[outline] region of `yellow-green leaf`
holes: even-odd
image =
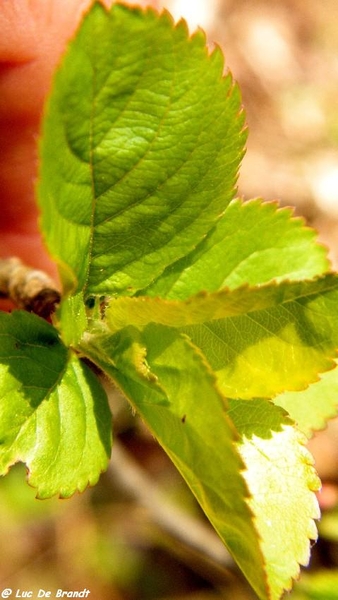
[[[264,556],[270,591],[270,600],[278,600],[284,591],[291,588],[293,579],[297,578],[300,570],[299,565],[307,565],[309,561],[311,540],[317,540],[317,532],[314,520],[320,517],[318,502],[315,493],[320,488],[320,482],[314,469],[312,456],[305,447],[306,437],[295,429],[281,409],[263,400],[249,402],[232,400],[230,404],[230,415],[242,437],[238,448],[246,466],[244,476],[252,496],[248,503],[255,516],[255,522],[261,541],[261,547]]]

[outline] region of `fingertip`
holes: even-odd
[[[31,11],[26,2],[21,2],[17,0],[9,1],[0,2],[0,62],[5,63],[17,63],[29,61],[34,57],[36,53],[37,31],[36,24]]]

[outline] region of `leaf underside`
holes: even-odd
[[[299,576],[299,565],[308,565],[310,554],[310,540],[317,540],[317,532],[314,520],[319,518],[320,514],[317,500],[314,492],[320,488],[320,482],[314,469],[312,457],[305,447],[306,438],[296,430],[281,409],[265,401],[252,399],[251,411],[247,411],[247,402],[232,400],[230,404],[230,414],[241,437],[241,441],[238,447],[247,468],[244,475],[252,495],[249,504],[254,514],[264,556],[271,597],[279,598],[285,589],[290,590],[293,580]]]
[[[226,289],[210,294],[201,294],[182,302],[143,297],[131,298],[122,297],[111,301],[106,310],[106,320],[112,331],[125,327],[128,323],[140,328],[149,323],[175,326],[188,335],[204,354],[217,376],[219,385],[225,396],[233,398],[273,397],[287,390],[301,390],[318,379],[318,374],[334,367],[333,360],[338,343],[338,324],[336,307],[338,298],[337,278],[329,275],[313,281],[274,283],[258,287],[247,287],[231,290]]]
[[[106,397],[101,386],[88,367],[74,355],[70,355],[59,339],[56,331],[53,327],[34,315],[18,311],[11,314],[0,313],[1,362],[0,367],[1,394],[0,435],[0,473],[5,474],[11,465],[19,461],[25,462],[29,471],[28,482],[37,488],[37,495],[42,498],[57,494],[64,498],[97,482],[100,474],[107,466],[110,455],[111,439],[111,419]]]
[[[161,444],[185,479],[213,525],[261,598],[267,600],[263,561],[251,512],[247,503],[248,492],[241,473],[244,467],[236,447],[237,433],[227,414],[227,403],[217,388],[215,378],[199,351],[191,345],[187,338],[174,329],[161,326],[148,325],[142,332],[132,327],[126,328],[114,335],[97,338],[85,351],[107,373],[115,380]]]
[[[318,381],[313,383],[300,394],[296,392],[285,392],[279,395],[274,398],[274,403],[282,407],[288,412],[299,428],[307,437],[311,437],[314,431],[322,430],[326,425],[328,420],[336,416],[338,407],[338,368],[336,365],[333,369],[321,375]]]

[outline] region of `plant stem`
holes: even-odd
[[[206,561],[211,562],[216,569],[226,569],[234,567],[234,562],[222,542],[212,530],[197,519],[181,511],[171,503],[147,474],[125,450],[122,445],[115,440],[108,472],[115,481],[142,506],[148,510],[153,521],[172,536],[175,540],[181,542],[185,547],[189,548]]]

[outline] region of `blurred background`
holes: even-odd
[[[18,464],[0,484],[0,587],[27,590],[89,590],[91,600],[210,600],[214,599],[251,600],[255,598],[208,524],[183,481],[157,444],[119,396],[109,390],[114,413],[114,427],[116,440],[111,467],[96,487],[68,500],[35,501],[35,493],[25,482],[25,467]],[[239,181],[239,194],[246,198],[261,197],[294,207],[296,215],[302,215],[308,224],[316,228],[322,242],[328,246],[333,265],[338,266],[338,5],[337,0],[193,0],[165,0],[157,5],[167,8],[176,18],[185,17],[192,32],[198,25],[205,29],[210,46],[217,42],[223,50],[227,65],[240,85],[250,133]],[[310,444],[324,486],[319,498],[324,513],[319,527],[321,539],[314,549],[310,568],[306,569],[291,595],[292,600],[338,600],[338,424],[333,420],[326,430],[318,434]]]

